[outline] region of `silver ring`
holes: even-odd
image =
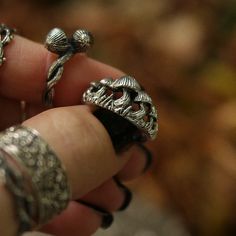
[[[91,85],[83,95],[83,101],[87,104],[93,104],[98,106],[109,110],[123,117],[128,120],[142,131],[148,138],[153,139],[156,137],[157,132],[158,128],[157,119],[157,111],[154,105],[150,96],[143,90],[139,84],[133,77],[128,76],[124,76],[120,78],[115,80],[111,78],[105,78],[98,82],[93,82],[89,85]]]
[[[4,24],[2,24],[4,23],[0,24],[0,67],[4,62],[5,60],[6,62],[6,59],[4,55],[4,47],[11,42],[14,37],[14,33],[17,31],[14,29],[12,29],[8,27]]]
[[[49,221],[54,215],[58,214],[67,207],[70,199],[70,190],[67,177],[65,170],[60,161],[45,141],[41,138],[36,130],[22,126],[8,128],[5,132],[0,133],[0,163],[5,161],[9,167],[7,173],[10,179],[6,180],[6,185],[15,198],[15,200],[18,205],[18,214],[20,222],[24,223],[22,227],[26,225],[30,228],[41,225]],[[0,165],[0,172],[5,171],[4,164],[2,170]],[[14,183],[13,185],[9,185],[8,183]]]
[[[61,78],[64,70],[63,66],[74,54],[79,53],[83,53],[87,51],[93,44],[94,40],[92,35],[89,31],[80,29],[75,31],[75,32],[71,38],[67,37],[64,31],[58,28],[53,28],[48,34],[45,42],[45,46],[49,51],[53,53],[58,54],[59,58],[53,63],[49,70],[47,77],[46,86],[45,91],[43,95],[43,103],[46,105],[51,106],[53,102],[54,92],[55,94],[54,88],[57,83]]]

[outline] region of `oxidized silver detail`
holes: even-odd
[[[83,101],[88,104],[93,104],[109,110],[125,118],[131,122],[146,134],[149,138],[154,139],[156,136],[158,128],[157,121],[157,111],[153,103],[151,98],[141,87],[137,81],[133,78],[129,76],[124,76],[120,78],[115,80],[111,78],[107,78],[103,79],[99,82],[93,82],[89,85],[91,85],[83,95]]]
[[[54,88],[57,83],[61,78],[64,70],[63,66],[74,54],[86,52],[93,44],[94,40],[92,35],[89,31],[80,29],[75,31],[75,32],[71,38],[67,37],[64,31],[58,28],[53,28],[48,34],[45,43],[45,47],[51,52],[59,55],[59,57],[52,65],[49,70],[47,78],[47,82],[45,91],[43,95],[43,100],[44,104],[51,106],[53,102],[54,92]]]
[[[85,52],[93,45],[94,41],[93,36],[89,31],[85,30],[76,30],[74,34],[73,35],[73,41],[74,47],[77,52]]]
[[[68,38],[63,30],[62,30],[58,28],[53,28],[48,34],[45,43],[45,47],[51,52],[58,54],[62,53],[66,51],[67,51],[70,46]]]
[[[14,37],[14,33],[17,31],[15,29],[11,29],[9,28],[4,24],[0,24],[0,67],[3,64],[6,59],[4,55],[4,47],[11,42],[11,41]]]
[[[34,197],[30,206],[32,209],[36,207],[36,212],[35,216],[29,215],[27,216],[39,225],[43,224],[50,220],[54,215],[58,214],[66,208],[70,199],[70,190],[65,170],[60,161],[45,141],[41,138],[36,130],[21,126],[8,128],[4,133],[0,133],[0,149],[4,150],[21,168],[27,177],[32,189],[32,196]]]

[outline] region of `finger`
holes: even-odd
[[[21,111],[20,107],[20,103],[15,101],[2,98],[0,98],[0,108],[1,112],[0,121],[0,130],[2,130],[14,124],[20,123],[20,115]]]
[[[36,129],[55,151],[64,164],[66,168],[70,185],[71,185],[73,199],[77,199],[84,195],[93,189],[97,187],[110,178],[122,168],[129,158],[125,156],[121,158],[116,155],[109,136],[102,124],[96,118],[91,112],[87,106],[75,106],[73,107],[68,107],[52,109],[42,113],[30,119],[23,123],[25,125]]]
[[[18,124],[22,122],[23,117],[30,118],[39,113],[45,110],[45,107],[38,105],[26,104],[25,109],[22,109],[21,103],[20,101],[12,100],[4,98],[0,98],[0,108],[1,112],[0,121],[0,130],[3,130],[8,127]]]
[[[152,155],[150,151],[142,145],[137,145],[132,148],[126,155],[130,155],[130,159],[126,165],[118,174],[118,178],[123,181],[131,180],[137,177],[145,172],[149,168],[152,163]],[[5,99],[0,99],[0,107],[2,112],[2,116],[0,118],[0,129],[3,129],[12,125],[17,124],[21,121],[23,111],[21,111],[19,102]],[[44,108],[41,106],[27,104],[26,108],[24,112],[26,117],[30,118],[39,113],[43,111]]]
[[[121,183],[121,181],[126,181],[131,180],[139,176],[148,170],[152,162],[152,157],[151,153],[144,145],[138,145],[133,147],[125,153],[126,156],[130,156],[128,161],[122,169],[116,176],[115,178],[107,181],[97,188],[93,190],[78,200],[83,202],[88,203],[95,207],[98,207],[105,210],[110,212],[118,210],[124,210],[129,204],[132,198],[132,194],[128,188]]]
[[[117,178],[122,181],[128,181],[136,178],[145,173],[151,167],[153,159],[152,157],[152,153],[143,145],[142,144],[138,144],[138,145],[133,146],[129,152],[130,152],[130,156],[131,156],[129,160],[122,169],[117,175]]]
[[[60,215],[54,218],[51,222],[46,225],[42,227],[40,231],[54,235],[61,236],[73,235],[88,236],[93,234],[102,224],[102,215],[95,212],[92,208],[86,207],[87,206],[75,202],[71,202],[65,211]]]
[[[106,211],[111,212],[115,211],[121,208],[126,198],[124,191],[119,187],[113,179],[110,179],[97,188],[91,191],[87,194],[78,200],[78,202],[88,204],[92,207],[98,208]]]
[[[21,100],[25,100],[28,102],[41,103],[42,98],[42,94],[45,88],[48,70],[56,56],[47,51],[42,45],[23,38],[18,36],[11,42],[6,49],[6,53],[7,61],[1,69],[0,72],[0,95],[13,99]],[[123,73],[118,70],[80,54],[73,57],[65,66],[65,70],[62,78],[56,89],[55,105],[61,106],[78,104],[81,100],[81,96],[84,90],[88,85],[89,82],[93,80],[99,80],[104,77],[110,76],[115,78],[121,75]]]
[[[93,190],[81,198],[80,197],[79,202],[85,203],[97,208],[105,210],[110,212],[118,210],[123,210],[127,208],[132,198],[132,194],[129,189],[119,181],[126,181],[134,179],[148,170],[152,162],[152,157],[151,153],[144,145],[138,145],[133,147],[123,155],[129,156],[129,160],[121,171],[117,175],[114,179],[110,179],[97,188]]]

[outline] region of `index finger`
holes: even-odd
[[[5,48],[5,52],[7,60],[0,70],[0,96],[12,99],[20,100],[24,100],[31,103],[40,104],[42,100],[42,95],[45,88],[48,70],[56,56],[46,50],[43,45],[30,41],[17,35],[12,42]],[[99,80],[104,77],[117,77],[123,74],[122,72],[114,68],[89,58],[83,54],[76,54],[65,66],[65,70],[61,80],[56,87],[56,93],[54,102],[56,106],[72,105],[80,103],[82,94],[85,89],[88,85],[90,81]]]

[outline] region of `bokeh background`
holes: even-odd
[[[1,21],[19,29],[19,33],[35,41],[43,42],[48,31],[55,26],[63,28],[66,32],[71,33],[77,28],[86,28],[94,33],[96,40],[94,48],[89,52],[90,56],[119,68],[127,73],[137,78],[151,95],[158,106],[160,131],[156,141],[148,144],[154,154],[155,162],[151,172],[129,185],[135,193],[136,199],[128,212],[117,216],[117,223],[110,231],[97,233],[101,235],[167,236],[172,235],[228,236],[236,235],[236,77],[236,0],[222,0],[77,0],[27,0],[0,0],[0,13]]]

